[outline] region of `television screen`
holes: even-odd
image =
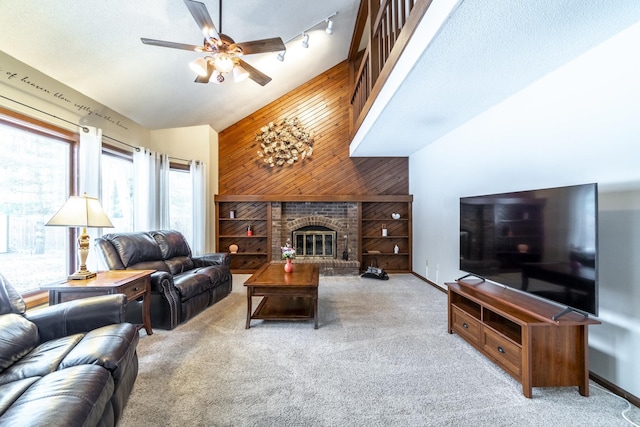
[[[570,309],[597,316],[598,312],[597,205],[597,184],[580,185],[507,193],[464,197],[460,199],[460,270],[551,301]]]

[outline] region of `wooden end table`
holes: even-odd
[[[98,272],[96,277],[85,280],[71,280],[60,283],[42,286],[41,289],[49,291],[49,305],[55,305],[64,302],[94,296],[114,294],[124,294],[127,299],[127,303],[143,296],[142,313],[144,328],[148,336],[153,334],[150,318],[150,300],[151,282],[150,275],[156,270],[109,270],[102,272]]]
[[[314,328],[318,330],[318,296],[319,264],[304,263],[296,264],[292,273],[285,273],[283,264],[276,264],[266,263],[243,284],[247,287],[247,310],[246,329],[250,328],[251,319],[284,320],[314,320]],[[264,297],[252,315],[252,299],[255,295]]]

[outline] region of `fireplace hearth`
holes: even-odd
[[[358,235],[358,207],[356,202],[272,202],[272,259],[279,260],[282,247],[289,238],[296,251],[295,263],[312,262],[320,264],[321,274],[328,275],[359,274],[359,266],[357,249]],[[348,254],[348,260],[341,259],[344,251]]]
[[[296,257],[301,258],[327,258],[332,259],[336,258],[336,248],[337,232],[327,227],[321,226],[307,226],[293,231],[293,237],[292,239],[293,245],[296,249]]]

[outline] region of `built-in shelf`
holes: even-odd
[[[220,201],[216,200],[216,216],[217,220],[216,235],[216,251],[228,251],[231,245],[238,245],[238,252],[231,254],[231,271],[237,273],[250,273],[256,270],[266,262],[270,261],[270,203],[265,202],[237,201]],[[247,227],[251,227],[252,235],[247,234]]]
[[[360,261],[362,270],[371,265],[377,266],[389,272],[411,272],[412,268],[411,245],[411,199],[399,199],[392,201],[367,201],[359,203],[359,211],[360,215],[359,222],[360,250]],[[400,214],[400,219],[392,219],[392,213]],[[395,253],[394,249],[397,244],[399,252]],[[382,228],[386,228],[386,237],[383,233]],[[373,253],[369,251],[378,251]]]
[[[272,202],[358,202],[358,250],[360,266],[363,271],[369,265],[375,264],[389,272],[412,272],[411,221],[412,196],[408,195],[357,196],[339,195],[330,196],[270,195],[259,196],[249,195],[217,195],[215,199],[216,203],[216,251],[229,251],[229,245],[238,245],[238,252],[231,255],[231,272],[253,272],[266,262],[271,262],[272,233],[271,226],[272,219],[271,206]],[[383,223],[387,228],[387,236],[381,236]],[[253,235],[247,236],[247,226],[252,227]],[[391,213],[401,214],[399,219],[392,219]],[[393,251],[397,244],[399,253]],[[368,253],[374,250],[379,253]]]

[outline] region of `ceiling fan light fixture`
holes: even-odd
[[[241,82],[245,80],[249,77],[249,73],[241,66],[240,65],[236,65],[233,69],[233,71],[234,81],[237,83]]]
[[[327,26],[325,30],[326,33],[330,35],[334,34],[333,33],[333,23],[332,19],[329,18],[325,21],[327,22]]]
[[[192,68],[190,69],[200,76],[204,77],[207,76],[207,59],[201,57],[189,63],[189,67]]]
[[[221,73],[227,73],[233,70],[235,64],[230,56],[225,53],[219,53],[214,56],[214,65],[217,70]]]
[[[308,48],[309,46],[309,35],[305,33],[304,32],[303,37],[302,44],[303,48]]]

